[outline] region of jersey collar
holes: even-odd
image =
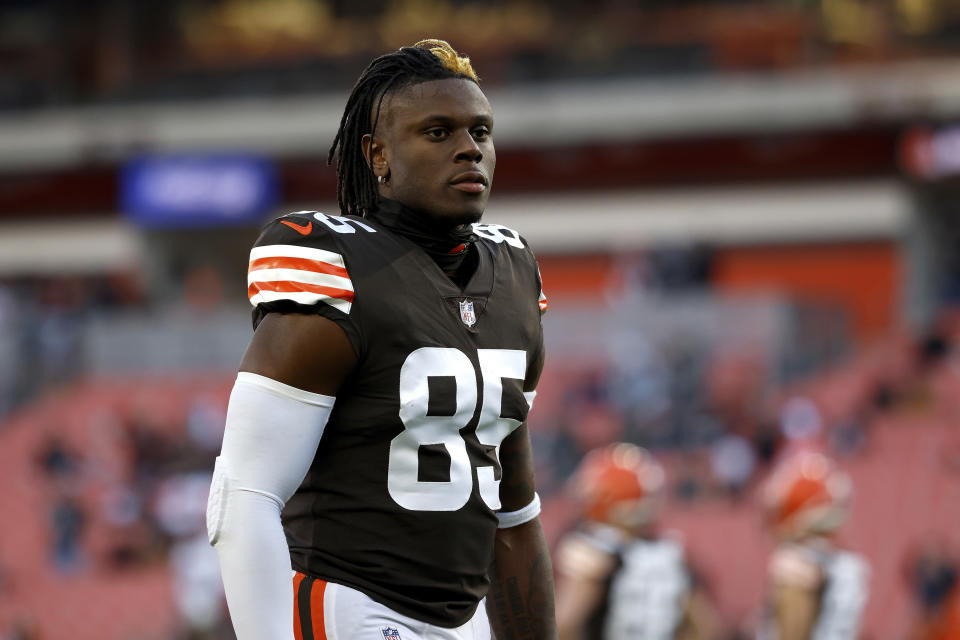
[[[429,216],[421,212],[407,207],[397,201],[381,198],[376,209],[367,213],[367,217],[420,246],[437,264],[445,273],[453,273],[457,272],[470,252],[470,246],[478,239],[469,223],[448,228],[439,227]]]

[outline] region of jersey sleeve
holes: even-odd
[[[357,324],[350,315],[355,295],[354,285],[350,275],[348,261],[327,227],[314,221],[311,212],[299,212],[278,218],[267,225],[251,250],[248,268],[248,298],[253,308],[253,322],[255,328],[267,313],[297,313],[321,315],[337,323],[345,332],[357,351],[360,344],[360,333]]]
[[[539,262],[534,253],[532,248],[526,238],[517,234],[524,246],[529,256],[533,263],[536,273],[536,281],[537,289],[536,293],[538,306],[541,318],[545,314],[549,307],[548,299],[544,292],[541,270]]]
[[[548,300],[544,292],[543,288],[541,272],[540,272],[539,263],[537,266],[537,277],[539,285],[539,291],[538,304],[541,316],[548,310],[549,306]]]

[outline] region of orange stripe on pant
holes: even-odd
[[[303,640],[301,625],[301,618],[299,608],[299,600],[298,595],[301,584],[305,577],[305,575],[298,572],[294,575],[293,582],[294,608],[294,618],[293,622],[294,626],[294,634],[296,640]]]
[[[323,608],[323,601],[326,585],[325,581],[307,576],[297,571],[293,577],[294,599],[294,632],[296,640],[326,640],[325,626]]]
[[[314,640],[326,640],[323,600],[327,582],[319,579],[314,581],[310,598],[312,617]]]

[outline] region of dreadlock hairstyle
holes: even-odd
[[[428,38],[377,58],[362,72],[347,101],[337,134],[329,151],[328,164],[337,159],[337,198],[342,213],[362,215],[376,207],[378,194],[375,176],[363,153],[361,141],[365,134],[374,135],[385,95],[399,88],[427,81],[451,78],[463,78],[477,82],[478,78],[467,57],[460,56],[446,41]]]

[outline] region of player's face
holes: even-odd
[[[492,108],[481,90],[474,82],[463,79],[443,79],[416,84],[399,89],[385,98],[375,140],[381,144],[379,159],[387,163],[390,179],[379,187],[381,195],[428,214],[446,224],[460,224],[478,221],[484,211],[491,188],[496,158],[492,136],[493,122]]]

